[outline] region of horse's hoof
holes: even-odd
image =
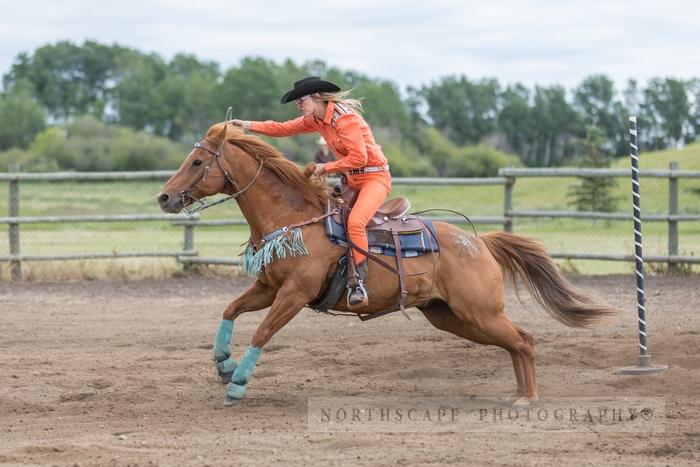
[[[221,362],[216,362],[215,365],[221,384],[228,384],[237,366],[236,362],[230,358],[226,360]]]
[[[516,400],[512,403],[512,407],[516,409],[523,409],[528,408],[539,399],[536,397],[532,398],[520,397],[520,398]]]
[[[225,398],[224,402],[224,406],[232,406],[237,405],[241,403],[242,399],[236,399],[226,395]]]
[[[245,397],[246,389],[244,385],[240,385],[232,382],[227,385],[226,396],[227,400],[230,399],[241,400]]]
[[[506,402],[511,404],[522,398],[522,393],[518,391],[515,391],[509,396],[505,399]]]
[[[233,372],[227,373],[223,373],[219,372],[218,374],[221,384],[228,384],[230,381],[233,374]]]

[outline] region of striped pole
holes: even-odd
[[[630,151],[632,175],[632,190],[633,206],[636,276],[637,304],[637,315],[639,334],[639,353],[637,361],[637,366],[633,367],[622,368],[618,373],[625,374],[634,374],[655,373],[663,371],[668,366],[651,366],[651,355],[648,351],[644,283],[641,215],[640,200],[639,166],[637,125],[636,116],[629,116],[629,123]]]
[[[646,326],[644,279],[641,217],[640,198],[639,171],[636,117],[632,115],[629,119],[630,152],[632,173],[632,186],[634,229],[635,255],[636,271],[638,320],[640,356],[648,354]]]

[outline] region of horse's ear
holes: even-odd
[[[224,121],[222,127],[222,128],[219,134],[219,140],[224,142],[227,138],[229,124],[228,121]]]
[[[233,109],[230,105],[227,109],[225,117],[223,124],[223,128],[221,138],[222,136],[222,141],[226,140],[226,137],[229,125],[233,125],[229,123],[233,117]]]

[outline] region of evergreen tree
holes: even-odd
[[[617,199],[613,194],[616,183],[615,179],[599,177],[582,177],[579,182],[569,187],[567,194],[569,204],[575,206],[578,211],[607,212],[615,212]],[[588,126],[586,130],[586,136],[582,143],[586,154],[578,167],[593,168],[606,168],[610,166],[610,159],[604,155],[601,149],[604,142],[604,134],[597,126]]]

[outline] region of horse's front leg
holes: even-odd
[[[232,340],[234,327],[234,321],[237,316],[246,312],[259,310],[270,306],[274,301],[276,293],[275,289],[264,284],[258,280],[254,283],[240,296],[231,302],[225,310],[214,340],[212,359],[216,362],[217,371],[222,383],[228,383],[237,365],[236,361],[232,358],[230,348]]]
[[[255,332],[251,342],[235,370],[227,387],[225,405],[231,405],[241,400],[245,396],[247,384],[255,368],[263,346],[269,341],[271,337],[292,319],[306,304],[310,299],[297,284],[293,285],[288,283],[278,290],[276,298],[270,310]]]

